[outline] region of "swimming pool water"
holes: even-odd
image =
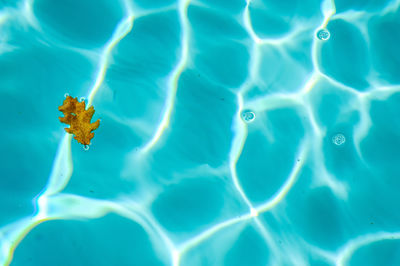
[[[14,0],[0,0],[0,135],[1,139],[0,188],[0,265],[172,265],[176,266],[219,265],[326,265],[375,266],[400,265],[400,118],[400,1],[388,0],[151,0]],[[64,95],[80,98],[96,110],[92,121],[101,120],[88,151],[65,131],[59,119],[63,115],[57,108],[64,102]]]

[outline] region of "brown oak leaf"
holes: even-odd
[[[100,120],[95,121],[97,122],[91,123],[92,116],[95,112],[94,108],[95,107],[91,106],[85,111],[86,105],[84,101],[80,102],[79,103],[78,98],[74,98],[70,96],[67,96],[62,105],[58,107],[59,111],[63,112],[64,117],[59,117],[60,122],[70,125],[70,127],[65,129],[66,132],[75,135],[75,139],[80,143],[84,145],[90,145],[90,140],[94,137],[94,133],[91,132],[98,128],[100,123]]]

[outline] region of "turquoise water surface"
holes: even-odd
[[[394,266],[400,264],[400,1],[378,0],[34,0],[0,0],[0,135],[1,139],[0,188],[0,265],[68,266],[149,265],[196,266],[201,265],[254,266],[307,265]],[[96,109],[92,121],[101,121],[88,150],[63,129],[67,126],[58,120],[63,115],[58,109],[67,95],[77,98]]]

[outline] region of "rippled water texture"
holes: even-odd
[[[274,265],[342,265],[381,266],[400,265],[400,118],[400,1],[378,0],[78,0],[0,0],[0,134],[1,138],[0,189],[0,265],[27,266],[108,265],[241,266]],[[67,93],[74,97],[85,97],[88,106],[93,105],[96,111],[93,120],[102,120],[88,150],[65,133],[58,109]]]

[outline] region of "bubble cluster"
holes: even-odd
[[[317,33],[317,38],[323,41],[325,41],[329,39],[330,37],[330,32],[326,29],[320,29]]]
[[[242,110],[241,116],[242,120],[247,123],[249,123],[253,121],[254,121],[255,117],[256,117],[254,112],[249,110],[244,110],[243,112]]]
[[[332,141],[334,144],[339,146],[345,143],[346,140],[344,135],[340,133],[337,134],[332,137]]]

